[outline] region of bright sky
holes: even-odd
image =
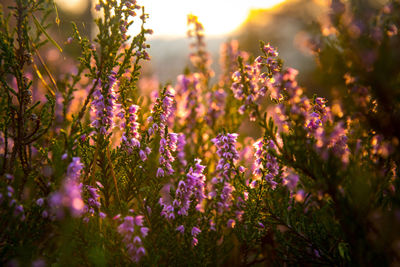
[[[147,11],[150,15],[148,26],[154,30],[155,35],[166,35],[179,36],[186,35],[187,27],[186,23],[187,15],[191,13],[197,16],[204,27],[206,36],[226,34],[236,29],[246,18],[251,8],[270,8],[284,1],[285,0],[143,0],[138,2],[144,4]]]
[[[186,21],[187,15],[191,13],[198,16],[200,22],[202,22],[205,28],[205,33],[209,36],[226,34],[236,29],[246,18],[251,8],[270,8],[286,0],[138,0],[138,5],[144,5],[147,13],[151,15],[146,26],[154,30],[154,37],[159,36],[185,36],[187,29]],[[79,10],[84,10],[87,5],[89,0],[55,0],[60,7],[80,14]]]

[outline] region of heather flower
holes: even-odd
[[[202,231],[197,227],[196,226],[192,228],[191,233],[192,236],[196,236]]]
[[[227,227],[230,228],[234,228],[236,223],[234,219],[229,219],[227,223]]]
[[[236,161],[239,159],[239,155],[237,151],[235,146],[238,135],[229,133],[227,134],[220,134],[215,138],[211,140],[217,148],[217,155],[219,156],[219,160],[216,169],[218,175],[211,180],[211,192],[208,193],[209,197],[218,199],[217,204],[218,212],[221,213],[226,210],[229,210],[232,203],[234,187],[230,184],[231,176],[236,174],[235,165]]]
[[[232,75],[233,82],[231,88],[234,95],[238,100],[243,100],[244,104],[240,107],[239,112],[242,114],[248,109],[256,104],[258,100],[265,96],[267,92],[267,88],[271,88],[275,76],[279,74],[280,68],[277,58],[278,54],[274,48],[268,44],[264,46],[263,50],[264,52],[264,56],[257,57],[252,64],[241,65],[239,70],[235,71]],[[255,120],[255,114],[253,110],[250,116],[250,120]]]
[[[160,198],[160,203],[163,207],[162,215],[169,219],[174,218],[173,212],[176,210],[177,214],[183,216],[187,216],[191,204],[195,205],[196,209],[201,211],[201,206],[202,202],[205,198],[205,184],[206,178],[203,173],[205,166],[201,165],[201,160],[196,158],[194,166],[190,167],[190,168],[186,176],[186,180],[179,181],[175,194],[175,199],[172,200],[172,204],[167,204]]]
[[[80,161],[80,157],[74,157],[68,167],[66,177],[63,182],[61,189],[51,195],[49,201],[49,205],[56,217],[61,218],[64,216],[63,208],[67,208],[73,217],[77,217],[82,215],[84,208],[84,203],[82,199],[82,185],[79,181],[83,165]]]
[[[230,179],[230,173],[232,173],[233,164],[239,159],[239,155],[236,149],[235,145],[237,140],[238,134],[234,133],[233,135],[229,133],[225,135],[220,133],[216,138],[212,139],[212,143],[213,142],[217,148],[217,154],[220,158],[217,165],[217,171],[222,171],[222,176],[228,180]]]
[[[236,40],[232,40],[230,41],[222,44],[220,48],[220,65],[222,69],[222,73],[220,79],[220,83],[223,84],[227,84],[231,82],[231,78],[232,74],[238,67],[237,61],[239,57],[244,58],[242,59],[246,60],[248,59],[248,55],[246,52],[238,50],[239,46],[239,42]]]
[[[212,92],[208,92],[206,96],[209,108],[208,108],[206,120],[208,125],[212,128],[216,120],[221,117],[225,114],[225,108],[227,93],[221,88],[217,90]]]
[[[161,137],[160,142],[159,150],[160,156],[159,161],[160,165],[157,170],[156,177],[163,177],[166,175],[171,175],[174,173],[174,169],[172,167],[172,163],[176,160],[172,153],[177,150],[178,134],[174,133],[168,133],[167,128],[168,128],[167,124],[169,119],[173,112],[174,96],[175,92],[172,87],[167,87],[157,99],[151,111],[152,115],[146,120],[150,123],[152,123],[148,131],[149,135],[153,135],[155,133],[159,133],[160,137]]]
[[[276,157],[271,154],[271,151],[277,151],[275,143],[271,140],[267,140],[264,138],[254,143],[255,152],[254,156],[255,158],[253,174],[257,179],[261,178],[266,180],[270,184],[273,189],[276,185],[275,177],[279,174],[279,165]],[[256,179],[252,184],[253,187],[257,184]]]
[[[6,173],[8,174],[5,174],[4,176],[7,180],[12,181],[14,178],[14,176],[10,174]]]
[[[146,237],[148,233],[149,229],[146,227],[142,227],[143,223],[143,216],[139,215],[135,217],[131,216],[127,216],[124,218],[122,223],[118,226],[117,230],[122,237],[122,241],[124,242],[129,256],[132,261],[138,263],[142,257],[146,254],[146,250],[143,246],[143,242],[142,239]]]
[[[181,225],[177,227],[176,230],[182,234],[184,234],[184,229],[185,229],[183,225]]]
[[[293,172],[291,171],[285,171],[283,175],[283,184],[287,186],[290,191],[294,191],[299,181],[299,176]]]
[[[128,109],[126,114],[122,111],[118,114],[120,118],[122,118],[127,117],[125,118],[125,122],[121,125],[123,129],[125,129],[121,139],[122,141],[122,145],[130,154],[134,148],[140,148],[140,135],[138,131],[139,129],[139,123],[137,122],[138,118],[137,113],[139,109],[140,108],[136,105],[131,105]],[[142,155],[141,156],[141,157],[144,162],[147,158],[147,154],[143,151],[141,150]]]
[[[185,151],[186,139],[185,134],[181,133],[178,134],[177,147],[177,157],[179,161],[182,166],[186,166],[187,164],[187,162],[185,158]]]
[[[187,33],[189,38],[194,37],[195,41],[190,45],[197,50],[193,52],[189,56],[193,65],[202,75],[206,81],[214,74],[210,67],[212,62],[210,54],[206,50],[206,45],[204,41],[204,28],[202,24],[198,21],[198,17],[191,14],[187,17],[188,32]]]
[[[36,204],[41,207],[44,203],[44,202],[43,198],[39,198],[38,200],[37,198]]]
[[[198,239],[196,238],[197,236],[201,231],[198,227],[194,226],[191,231],[192,239],[192,245],[195,246],[198,244]]]
[[[195,73],[187,75],[179,75],[177,78],[176,91],[177,89],[177,96],[176,117],[179,121],[182,126],[184,125],[188,133],[191,133],[192,130],[204,115],[205,113],[205,108],[202,103],[203,99],[202,94],[202,90],[201,77],[199,73]]]
[[[148,130],[150,136],[157,132],[160,132],[160,135],[162,135],[165,128],[168,124],[169,119],[173,114],[173,107],[174,103],[175,91],[171,86],[167,86],[169,87],[165,88],[160,97],[155,100],[156,102],[151,110],[152,115],[146,120],[153,125]]]
[[[176,133],[170,133],[165,136],[168,138],[161,138],[160,143],[160,149],[159,147],[160,156],[159,160],[160,166],[157,171],[157,177],[162,177],[166,175],[171,175],[174,173],[174,169],[172,168],[172,164],[175,160],[174,156],[171,154],[176,151],[178,138]]]
[[[339,123],[335,125],[335,126],[329,137],[328,142],[328,148],[332,148],[331,149],[334,155],[341,159],[344,164],[347,164],[349,161],[350,152],[349,148],[347,144],[347,130],[344,128],[343,123]]]
[[[118,106],[116,102],[117,98],[115,91],[116,79],[115,74],[117,73],[113,72],[108,76],[108,81],[102,89],[100,80],[97,82],[99,83],[93,94],[94,98],[92,102],[92,109],[95,115],[92,125],[98,132],[104,135],[109,134],[111,130],[114,126],[114,118],[116,115]]]
[[[393,152],[393,148],[391,144],[388,141],[384,140],[383,136],[378,134],[376,135],[374,135],[371,139],[371,155],[373,160],[376,161],[378,156],[381,157],[385,158],[389,156],[389,154]]]
[[[91,185],[86,185],[82,187],[86,193],[87,197],[87,201],[84,208],[85,216],[84,220],[88,221],[90,217],[94,216],[96,212],[97,213],[98,213],[101,218],[99,210],[101,205],[101,204],[99,200],[100,196],[98,192],[98,188],[90,186]]]

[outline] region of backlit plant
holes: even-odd
[[[261,56],[255,58],[240,50],[235,40],[223,44],[221,56],[221,77],[215,77],[205,43],[203,27],[194,14],[188,17],[189,37],[194,39],[190,56],[192,65],[176,78],[176,82],[162,86],[149,97],[143,94],[139,85],[142,61],[149,60],[147,37],[153,31],[146,28],[146,9],[134,0],[101,1],[95,6],[97,34],[92,40],[82,36],[73,23],[74,35],[64,42],[66,46],[73,44],[80,48],[80,54],[69,72],[55,77],[42,52],[51,47],[62,51],[62,47],[49,34],[52,22],[59,20],[52,1],[17,0],[9,7],[3,6],[0,15],[0,226],[0,261],[2,265],[142,265],[146,266],[171,265],[381,265],[398,264],[400,260],[399,195],[399,104],[400,72],[399,1],[390,1],[380,9],[353,1],[332,0],[329,23],[318,28],[330,28],[329,34],[315,34],[312,46],[326,82],[335,91],[331,99],[308,95],[296,79],[298,71],[284,65],[273,45],[260,42]],[[242,127],[250,124],[258,129],[258,136],[254,140],[244,134]],[[134,22],[142,24],[137,36],[129,36],[129,29]]]

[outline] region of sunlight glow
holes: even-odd
[[[200,22],[202,22],[205,28],[205,34],[209,36],[216,35],[222,35],[230,33],[242,24],[247,17],[250,10],[254,8],[272,8],[286,0],[249,0],[245,1],[241,0],[204,0],[200,1],[186,0],[143,0],[138,2],[145,5],[146,11],[150,16],[147,26],[154,30],[154,34],[158,36],[182,36],[186,34],[187,28],[186,24],[187,14],[191,13],[198,16]]]
[[[55,0],[55,2],[59,7],[67,12],[77,15],[80,15],[84,13],[89,4],[90,0]]]
[[[145,5],[145,10],[150,16],[146,27],[154,30],[154,36],[172,37],[179,36],[185,36],[187,29],[187,14],[193,14],[199,17],[199,21],[204,25],[206,36],[225,35],[231,32],[240,26],[246,19],[251,9],[262,9],[272,8],[287,0],[199,0],[138,0],[138,5]],[[94,6],[99,1],[93,0],[55,0],[58,6],[68,12],[79,15],[85,11],[90,2],[92,6],[92,12],[97,16]],[[137,34],[140,28],[140,23],[134,23],[130,34],[133,35]],[[134,21],[138,22],[137,17]]]

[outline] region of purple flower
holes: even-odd
[[[211,180],[211,190],[208,194],[208,196],[217,200],[216,207],[219,213],[221,213],[226,210],[229,210],[232,203],[233,198],[232,193],[234,189],[230,182],[232,175],[236,175],[235,163],[239,159],[239,155],[235,147],[238,134],[226,133],[228,134],[220,134],[215,138],[211,140],[217,148],[217,154],[220,158],[216,167],[217,174],[218,175]]]
[[[92,126],[100,133],[105,135],[110,133],[112,128],[114,127],[114,118],[118,112],[119,105],[116,104],[117,96],[115,92],[116,78],[115,76],[116,74],[113,70],[108,78],[108,82],[102,88],[100,82],[97,87],[93,94],[94,98],[92,102],[92,109],[95,116],[92,122]]]
[[[42,206],[44,202],[43,198],[39,198],[38,200],[37,198],[36,204],[41,207]]]
[[[133,152],[131,151],[135,148],[140,148],[140,143],[139,124],[137,121],[138,119],[137,113],[139,109],[140,108],[136,105],[132,105],[128,108],[126,116],[122,110],[119,114],[120,119],[125,117],[125,122],[121,125],[123,129],[125,129],[122,136],[121,141],[122,139],[122,146],[129,152]],[[144,161],[148,158],[142,156],[144,155],[140,155],[143,161]]]
[[[230,228],[234,228],[236,223],[234,219],[229,219],[227,223],[227,227]]]
[[[140,231],[143,237],[146,237],[148,234],[149,230],[150,229],[146,227],[142,227],[141,226]]]
[[[182,234],[184,234],[184,229],[185,229],[183,225],[181,225],[177,227],[176,230],[177,231],[181,233]]]
[[[72,216],[77,217],[82,215],[84,208],[84,203],[81,196],[82,190],[82,184],[78,182],[84,165],[80,161],[80,157],[73,157],[72,161],[69,165],[67,171],[67,175],[64,181],[60,190],[54,193],[50,196],[49,203],[53,213],[60,219],[64,216],[63,209],[66,208],[69,210]]]
[[[278,74],[280,70],[277,58],[278,54],[274,48],[268,44],[263,47],[264,55],[256,58],[252,65],[246,64],[244,68],[233,73],[232,78],[233,82],[231,88],[234,95],[238,100],[243,100],[244,104],[241,108],[242,113],[252,105],[256,103],[262,97],[266,95],[267,89],[271,87],[271,78]],[[254,114],[250,114],[250,120],[255,120]],[[267,71],[262,73],[262,67],[266,67]]]
[[[275,144],[272,140],[263,139],[258,141],[253,145],[256,151],[254,155],[255,159],[253,170],[253,174],[257,178],[262,178],[266,180],[273,188],[277,185],[274,179],[279,173],[279,165],[277,160],[271,153],[272,151],[277,152]]]
[[[194,226],[196,227],[193,227],[191,231],[191,235],[194,237],[196,237],[201,231],[198,227]]]
[[[149,231],[148,227],[140,227],[143,222],[143,216],[137,215],[136,217],[130,216],[126,216],[121,224],[119,225],[117,230],[122,237],[122,241],[124,242],[127,250],[128,255],[129,255],[131,260],[135,262],[139,262],[141,258],[145,255],[145,250],[143,244],[142,238],[146,237]]]

